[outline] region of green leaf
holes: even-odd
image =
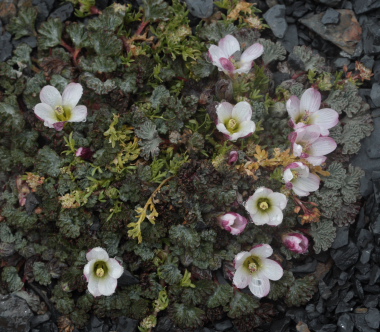
[[[69,80],[60,75],[54,74],[51,77],[50,84],[57,88],[59,91],[63,91],[70,82]]]
[[[2,281],[6,283],[10,292],[13,292],[21,290],[24,286],[24,284],[19,276],[16,268],[12,266],[5,266],[7,267],[3,267],[2,274]]]
[[[348,173],[343,184],[342,190],[341,190],[343,197],[343,201],[347,204],[353,203],[357,201],[360,196],[360,190],[359,186],[360,184],[359,182],[361,178],[365,173],[361,168],[352,166],[353,165],[349,165],[348,168]]]
[[[115,71],[117,67],[117,63],[113,60],[113,58],[107,56],[103,56],[99,55],[101,56],[92,56],[82,57],[81,59],[80,66],[84,71],[88,71],[94,73],[104,73],[111,72]]]
[[[349,82],[344,85],[344,89],[341,90],[337,89],[331,91],[328,97],[325,101],[325,103],[340,114],[344,112],[350,117],[359,112],[362,108],[366,108],[363,111],[369,110],[369,106],[363,102],[363,100],[358,93],[358,89],[353,83]]]
[[[97,54],[103,56],[120,56],[122,49],[122,41],[118,38],[112,33],[103,31],[99,31],[95,32],[89,33],[91,45],[94,49]]]
[[[89,45],[88,35],[85,24],[80,23],[76,23],[76,22],[67,26],[66,30],[70,37],[76,49],[80,49]],[[90,23],[94,21],[93,19]]]
[[[218,42],[227,35],[232,34],[238,29],[233,23],[226,21],[215,21],[210,24],[207,25],[202,23],[198,25],[196,29],[198,37],[207,41]]]
[[[15,237],[12,233],[10,228],[4,223],[0,223],[0,240],[1,242],[12,243],[15,241]]]
[[[147,161],[151,157],[153,158],[159,155],[159,144],[163,141],[158,135],[158,133],[156,129],[156,125],[150,121],[146,121],[140,128],[135,130],[135,134],[142,139],[139,143],[141,147],[141,154]]]
[[[170,97],[170,92],[162,85],[160,85],[153,90],[150,100],[153,108],[158,108],[163,100],[169,97]]]
[[[34,35],[35,33],[34,26],[37,15],[37,11],[35,7],[21,7],[21,8],[17,16],[12,18],[10,22],[7,27],[9,31],[15,35],[15,39],[19,39],[25,36]]]
[[[195,329],[196,328],[203,325],[203,320],[205,313],[203,310],[193,306],[182,304],[176,303],[170,307],[169,311],[172,318],[175,323],[181,328]]]
[[[317,51],[313,50],[309,47],[302,45],[304,46],[295,46],[292,54],[303,62],[306,70],[313,70],[319,72],[323,72],[324,67],[325,63],[325,59],[318,54]]]
[[[36,170],[40,172],[40,174],[45,174],[49,176],[56,177],[60,174],[60,168],[63,162],[56,152],[46,145],[43,148],[38,151],[36,159],[37,160],[36,165]]]
[[[229,310],[227,315],[231,318],[237,318],[241,316],[250,314],[254,313],[255,309],[259,307],[260,306],[260,302],[253,295],[247,294],[237,291],[235,291],[234,295],[231,301],[228,305],[224,307],[225,310]]]
[[[51,282],[51,277],[47,267],[43,262],[35,262],[33,265],[33,272],[35,280],[41,284],[42,285],[46,286],[50,284]]]
[[[61,43],[61,39],[63,28],[63,24],[59,18],[50,18],[48,21],[43,23],[40,28],[38,32],[39,34],[38,38],[39,46],[42,50],[51,48],[52,47],[59,45]]]
[[[329,166],[327,170],[331,174],[328,176],[321,177],[324,182],[324,185],[328,188],[334,189],[336,190],[341,188],[343,184],[343,182],[346,176],[346,171],[341,163],[334,161]]]
[[[24,43],[18,45],[16,49],[13,52],[13,56],[9,61],[8,59],[8,64],[13,65],[17,65],[20,71],[21,71],[25,68],[31,66],[30,52],[31,53],[32,52],[32,48],[28,45]]]
[[[9,105],[4,103],[0,103],[0,132],[16,132],[18,133],[22,131],[24,127],[25,122],[20,110],[16,110],[16,109]]]
[[[187,64],[187,65],[189,69],[195,77],[197,79],[199,79],[209,77],[216,67],[211,62],[204,59],[204,58],[200,58],[195,62],[190,63],[192,64]]]
[[[163,0],[143,0],[143,7],[144,11],[145,21],[164,21],[168,20],[169,12],[168,8],[168,4]]]
[[[291,286],[288,291],[286,297],[285,302],[289,307],[294,306],[302,306],[306,304],[313,296],[317,289],[317,281],[313,275],[309,275],[301,279],[296,279]]]
[[[183,276],[177,266],[178,265],[172,264],[165,264],[160,266],[157,270],[158,276],[162,279],[166,281],[169,285],[173,285],[178,284],[180,283]]]
[[[186,304],[193,305],[197,305],[205,302],[208,296],[212,294],[215,290],[216,286],[214,282],[210,280],[200,280],[195,282],[194,283],[195,287],[194,288],[190,287],[187,288],[183,291],[182,296],[182,301]]]
[[[85,73],[83,76],[84,81],[85,80],[87,87],[94,91],[99,95],[103,95],[107,94],[113,90],[117,87],[114,81],[110,79],[108,79],[104,82],[103,82],[98,78],[89,73]]]
[[[283,276],[280,280],[276,281],[270,281],[271,286],[270,291],[269,295],[268,293],[268,297],[272,300],[276,301],[286,295],[290,286],[293,284],[295,279],[292,273],[292,272],[284,270],[284,272]]]
[[[170,228],[169,233],[170,238],[173,242],[183,246],[192,248],[197,247],[200,245],[200,238],[198,233],[194,230],[190,228],[183,225],[175,225]]]
[[[125,93],[135,93],[137,90],[137,73],[135,72],[131,72],[126,74],[123,76],[123,79],[116,78],[115,81],[120,89]]]
[[[269,40],[260,38],[257,42],[264,46],[264,52],[262,56],[263,61],[266,65],[274,61],[280,61],[284,60],[286,55],[286,51],[282,44],[278,41],[275,43]]]
[[[222,285],[218,285],[215,291],[210,297],[207,302],[207,306],[210,308],[215,308],[219,306],[223,306],[227,305],[230,301],[233,295],[233,287],[232,287],[228,284],[224,284]]]
[[[103,13],[96,18],[90,20],[87,28],[96,31],[114,31],[123,24],[123,21],[125,13],[121,11],[116,11],[111,7],[107,7],[103,12]]]
[[[331,220],[321,220],[320,222],[311,224],[310,234],[313,238],[314,242],[314,249],[317,254],[321,252],[321,251],[325,251],[329,249],[334,241],[336,236],[336,228]]]

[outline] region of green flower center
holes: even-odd
[[[97,261],[94,265],[94,272],[97,277],[100,278],[104,277],[107,274],[108,270],[107,264],[103,261]]]
[[[270,207],[271,206],[270,201],[268,198],[264,197],[259,199],[258,198],[257,206],[259,210],[264,211],[268,210]]]
[[[299,115],[295,120],[296,123],[298,123],[311,124],[309,123],[310,121],[310,113],[309,111],[305,111],[305,113]]]
[[[251,273],[253,273],[259,270],[261,266],[261,261],[260,257],[256,256],[251,256],[247,258],[243,264],[244,267]]]
[[[236,132],[238,128],[239,125],[235,119],[231,118],[232,119],[229,119],[226,125],[227,130],[230,132]]]
[[[56,106],[54,110],[57,118],[60,121],[68,121],[71,117],[71,109],[67,107],[64,107],[60,105],[58,106]]]

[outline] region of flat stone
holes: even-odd
[[[379,297],[378,295],[370,294],[368,295],[366,295],[364,300],[363,303],[367,308],[373,308],[377,307],[379,299]]]
[[[304,16],[309,10],[305,5],[305,2],[303,1],[298,1],[293,4],[293,6],[289,9],[291,9],[291,13],[293,17],[298,18],[300,18]]]
[[[342,0],[317,0],[318,2],[323,4],[327,6],[335,7],[340,5]]]
[[[361,229],[356,243],[359,249],[366,248],[369,243],[373,241],[373,236],[371,232],[369,230],[365,229]]]
[[[117,318],[117,324],[116,331],[114,332],[134,332],[138,331],[138,327],[139,321],[134,319],[129,318],[124,316]]]
[[[210,17],[213,13],[213,1],[211,0],[185,0],[187,4],[189,10],[192,15],[199,18],[206,18]]]
[[[376,0],[353,0],[353,7],[356,14],[361,14],[372,10],[380,7],[380,2]]]
[[[34,36],[26,36],[28,37],[24,37],[17,40],[12,40],[12,43],[15,48],[19,45],[23,43],[27,44],[28,45],[33,48],[37,47],[37,38]]]
[[[13,46],[11,42],[11,34],[7,32],[5,34],[1,35],[0,36],[0,62],[3,62],[7,60],[12,57]]]
[[[380,107],[380,84],[376,83],[373,83],[371,91],[370,96],[372,100],[372,101],[376,107]]]
[[[369,262],[371,257],[372,249],[373,251],[373,247],[371,244],[370,247],[366,249],[363,249],[361,253],[360,262],[363,264],[365,264]]]
[[[305,309],[301,308],[290,308],[285,312],[286,317],[290,317],[295,323],[299,323],[301,321],[306,321],[306,314]]]
[[[287,29],[288,26],[285,17],[285,12],[286,8],[285,5],[276,5],[268,10],[263,16],[266,21],[272,30],[273,34],[277,37],[279,38],[283,38]]]
[[[363,49],[365,54],[373,55],[375,54],[379,54],[380,52],[380,25],[378,21],[372,18],[369,18],[365,24],[363,26]]]
[[[31,321],[30,319],[30,324],[32,328],[36,327],[46,322],[50,319],[50,312],[48,312],[42,315],[39,315],[32,317]]]
[[[290,24],[287,29],[285,33],[283,39],[282,37],[281,41],[286,50],[290,53],[292,52],[294,47],[298,45],[298,33],[297,26],[294,24]]]
[[[338,227],[337,230],[336,237],[333,243],[331,248],[336,249],[340,248],[348,244],[349,240],[349,227],[347,226],[345,227]]]
[[[317,332],[335,332],[337,328],[338,327],[334,324],[324,324],[322,328],[316,331]]]
[[[283,332],[287,331],[288,328],[291,321],[292,320],[288,317],[284,317],[284,318],[276,320],[273,321],[270,326],[270,332]]]
[[[325,282],[322,280],[320,280],[318,286],[321,298],[326,300],[330,297],[332,293],[329,286],[327,286]]]
[[[350,240],[349,244],[338,249],[332,249],[331,251],[331,255],[337,267],[344,271],[345,270],[353,265],[358,261],[359,255],[359,251],[355,244],[351,241]]]
[[[372,327],[368,326],[366,319],[365,320],[366,314],[359,313],[355,313],[354,316],[355,328],[356,326],[357,331],[362,332],[376,332],[376,330],[371,328]]]
[[[68,2],[58,8],[50,14],[49,18],[58,18],[63,22],[67,20],[73,13],[74,11],[74,7],[72,3],[70,2]]]
[[[367,68],[372,70],[375,62],[374,59],[374,58],[375,57],[366,55],[364,56],[360,59],[360,62],[364,64]]]
[[[315,272],[317,265],[317,260],[313,259],[313,260],[306,262],[301,265],[293,267],[291,270],[292,272],[297,273],[310,273]]]
[[[378,309],[374,308],[370,308],[365,316],[365,319],[369,327],[376,329],[378,329],[380,324],[380,313]]]
[[[380,267],[378,265],[374,265],[372,271],[371,269],[371,273],[370,278],[369,285],[375,285],[375,283],[379,280],[380,274]]]
[[[176,332],[177,329],[176,328],[174,324],[170,319],[169,316],[163,316],[158,319],[158,321],[157,325],[154,330],[156,332]]]
[[[221,331],[223,332],[228,330],[233,327],[233,326],[232,322],[228,319],[214,324],[214,326],[217,331]]]
[[[344,66],[348,66],[350,64],[350,60],[346,58],[337,58],[334,62],[335,66],[338,68],[343,68]]]
[[[322,18],[321,22],[326,25],[327,24],[339,24],[341,14],[337,11],[331,8],[329,8],[325,13]]]
[[[351,55],[354,54],[358,44],[361,39],[362,35],[362,28],[357,20],[353,11],[345,9],[338,9],[337,12],[341,13],[340,23],[336,25],[327,25],[327,26],[322,23],[322,18],[325,14],[325,12],[315,15],[311,17],[299,20],[300,22],[315,32],[322,37],[322,38],[331,42],[346,52]]]
[[[33,314],[25,300],[13,295],[5,295],[0,297],[0,332],[29,332],[30,328],[30,320],[33,316]]]
[[[118,280],[118,284],[121,286],[127,286],[137,284],[139,283],[139,279],[132,275],[132,273],[125,269],[122,275]]]
[[[344,314],[340,316],[337,323],[338,328],[338,332],[353,332],[354,326],[353,322],[349,314]]]

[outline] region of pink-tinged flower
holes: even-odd
[[[91,159],[91,158],[93,155],[93,151],[90,150],[92,149],[85,147],[81,147],[79,148],[78,148],[75,154],[76,156],[81,158],[85,160]]]
[[[288,233],[282,235],[282,240],[285,246],[291,251],[296,253],[303,254],[307,252],[308,250],[309,242],[308,238],[303,235],[299,233]]]
[[[218,46],[214,45],[211,46],[208,53],[210,58],[214,65],[218,67],[219,71],[223,71],[227,74],[242,73],[248,73],[252,67],[252,61],[261,56],[264,50],[263,46],[257,42],[249,47],[242,53],[239,61],[236,61],[233,56],[236,52],[240,51],[240,47],[239,43],[236,38],[231,35],[227,35],[219,41]]]
[[[88,283],[88,290],[94,297],[103,295],[106,296],[112,295],[115,291],[117,284],[117,280],[123,273],[123,268],[117,260],[109,257],[107,252],[103,249],[99,247],[95,247],[86,254],[86,257],[89,262],[85,266],[83,272],[85,276]]]
[[[296,195],[301,196],[308,196],[312,192],[318,190],[320,183],[320,178],[316,175],[310,172],[309,168],[304,164],[300,162],[294,162],[286,166],[284,171],[283,178],[285,182],[286,187],[293,190]]]
[[[296,129],[304,127],[308,125],[318,125],[322,136],[327,136],[329,133],[329,129],[337,125],[339,121],[339,115],[335,110],[327,108],[319,109],[321,102],[321,96],[320,92],[313,88],[309,88],[303,93],[300,100],[297,96],[291,96],[289,100],[287,101],[286,106],[288,113],[291,118],[290,122],[292,127]]]
[[[248,222],[246,218],[237,213],[233,212],[232,212],[219,216],[217,219],[219,223],[220,226],[229,232],[233,235],[238,235],[243,232]]]
[[[223,102],[217,106],[216,111],[218,117],[217,122],[217,129],[225,135],[228,139],[232,141],[236,141],[237,139],[246,137],[252,134],[256,130],[255,123],[251,120],[252,114],[252,110],[250,105],[246,102],[239,102],[234,106],[227,102]]]
[[[259,187],[252,196],[250,196],[245,204],[245,207],[251,217],[253,222],[257,225],[267,224],[272,226],[276,226],[282,223],[283,218],[282,210],[286,208],[287,203],[287,199],[285,195],[281,193],[274,192],[270,189],[263,187]]]
[[[238,160],[239,156],[239,155],[237,151],[232,151],[229,153],[229,157],[228,164],[231,165],[233,164]]]
[[[87,107],[82,105],[77,105],[83,93],[83,89],[80,83],[70,83],[65,89],[62,95],[60,93],[55,87],[48,85],[43,88],[40,93],[40,98],[42,102],[38,104],[34,107],[34,111],[38,118],[44,121],[44,125],[50,128],[54,128],[57,130],[62,130],[65,122],[81,122],[86,120],[87,114]]]
[[[294,155],[305,159],[309,161],[313,166],[321,165],[326,159],[325,155],[335,150],[337,145],[333,138],[329,137],[320,137],[321,132],[320,127],[316,125],[311,125],[304,127],[298,129],[294,132],[289,135],[289,140],[291,141]]]
[[[273,254],[273,250],[269,244],[262,244],[252,248],[249,252],[242,252],[236,255],[234,262],[236,271],[233,280],[233,284],[238,288],[244,288],[248,286],[251,292],[256,296],[261,298],[269,294],[270,288],[270,284],[269,280],[279,280],[283,275],[283,270],[279,263],[273,260],[266,258]]]

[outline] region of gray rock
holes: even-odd
[[[376,329],[378,329],[380,324],[380,313],[378,309],[374,308],[370,308],[365,316],[365,319],[369,327]]]
[[[368,68],[372,70],[375,62],[374,59],[374,58],[375,57],[366,55],[364,56],[360,59],[361,64],[362,63]]]
[[[12,57],[13,46],[11,42],[11,34],[7,32],[5,34],[1,35],[0,36],[0,62],[3,62],[7,60]]]
[[[369,308],[373,308],[377,307],[379,298],[378,295],[377,295],[369,294],[371,295],[366,295],[363,303],[365,307]]]
[[[132,273],[127,270],[124,270],[123,274],[118,280],[118,284],[121,286],[127,286],[137,284],[139,283],[139,279],[132,275]]]
[[[370,96],[372,100],[372,101],[376,107],[379,107],[380,105],[380,84],[376,83],[374,83],[371,90]]]
[[[199,18],[206,18],[210,17],[213,13],[213,1],[211,0],[185,0],[187,4],[189,10],[192,15]]]
[[[218,323],[215,323],[214,326],[217,331],[226,331],[233,327],[233,326],[232,322],[228,319],[223,321],[222,321]]]
[[[5,295],[0,297],[0,332],[28,332],[30,329],[30,320],[33,316],[32,312],[28,306],[25,300],[13,295]]]
[[[319,0],[317,1],[328,6],[335,7],[339,6],[342,0]]]
[[[346,65],[347,67],[350,63],[350,60],[346,58],[337,58],[334,62],[335,66],[338,68],[342,68]]]
[[[376,332],[376,330],[371,328],[367,323],[366,318],[365,320],[366,314],[360,313],[355,313],[354,316],[355,326],[358,332]]]
[[[327,324],[325,325],[320,329],[315,332],[335,332],[336,330],[336,325],[334,324]]]
[[[334,241],[331,248],[336,249],[340,248],[348,244],[349,240],[349,227],[338,227],[335,240]]]
[[[277,320],[273,321],[270,327],[270,332],[283,332],[287,331],[291,320],[289,317],[284,317],[284,318]]]
[[[376,0],[353,0],[353,7],[356,14],[361,14],[380,7],[380,2]]]
[[[32,328],[36,327],[46,322],[50,319],[50,315],[51,316],[49,312],[46,313],[42,315],[39,315],[32,317],[31,321],[30,319],[30,324]]]
[[[353,265],[358,261],[359,255],[359,251],[355,244],[351,241],[350,240],[349,244],[338,249],[332,249],[331,251],[331,255],[337,267],[343,271],[347,269]]]
[[[341,14],[337,11],[331,8],[328,8],[328,9],[323,16],[321,22],[326,25],[327,24],[339,24],[340,20],[340,16]]]
[[[299,266],[297,266],[291,269],[292,272],[297,273],[310,273],[315,272],[317,265],[317,261],[314,259],[310,261],[303,264]]]
[[[346,314],[344,314],[340,316],[337,323],[338,328],[338,332],[353,332],[354,326],[353,322],[351,319],[350,315]]]
[[[74,7],[72,3],[69,2],[61,6],[54,11],[50,14],[49,18],[57,18],[61,19],[62,22],[66,21],[73,13],[74,11]]]
[[[363,26],[363,45],[364,53],[367,54],[379,54],[380,52],[380,25],[378,21],[372,18],[369,18],[365,24]],[[380,1],[377,2],[380,4]],[[358,0],[361,1],[363,0]]]
[[[279,38],[283,38],[287,29],[288,26],[285,17],[285,9],[286,9],[285,5],[276,5],[268,10],[263,16],[266,21],[272,30],[273,34],[277,37]]]
[[[139,330],[137,329],[139,321],[137,320],[125,317],[124,318],[123,316],[118,318],[117,329],[116,327],[116,332],[135,332]]]
[[[37,40],[35,36],[27,36],[29,37],[24,37],[20,39],[17,40],[13,40],[12,43],[15,48],[19,45],[23,43],[25,43],[31,47],[33,48],[37,47]]]
[[[298,35],[297,26],[294,24],[289,24],[284,36],[281,41],[286,50],[290,53],[292,52],[294,47],[298,45]]]
[[[46,323],[45,323],[40,327],[39,332],[58,332],[58,327],[52,322],[48,322]],[[75,332],[75,331],[76,330],[72,331]]]

